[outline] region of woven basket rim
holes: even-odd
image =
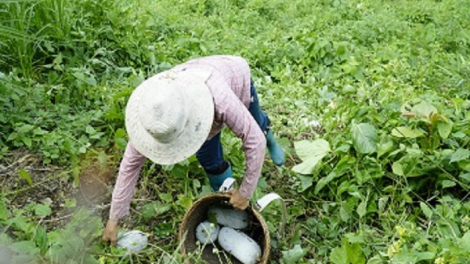
[[[209,201],[213,201],[217,199],[230,199],[231,195],[227,193],[213,193],[204,196],[195,201],[187,210],[183,217],[178,234],[178,239],[181,244],[180,248],[180,252],[182,255],[185,263],[192,264],[192,262],[187,259],[188,253],[186,249],[184,240],[185,238],[186,231],[190,217],[195,211],[199,207],[205,202]],[[261,214],[252,206],[249,206],[247,209],[256,219],[259,223],[262,229],[263,233],[263,241],[264,247],[262,247],[262,255],[260,259],[257,263],[266,264],[268,260],[270,252],[270,235],[265,221]]]

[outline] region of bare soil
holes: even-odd
[[[70,169],[53,165],[44,165],[40,156],[29,153],[23,150],[17,150],[9,153],[8,156],[0,161],[0,184],[2,193],[6,195],[10,203],[10,208],[21,208],[33,202],[38,203],[48,203],[53,213],[48,218],[44,219],[44,223],[49,223],[48,229],[53,229],[65,223],[75,209],[66,207],[66,203],[75,201],[77,207],[87,206],[97,214],[105,218],[108,214],[114,177],[117,171],[111,164],[102,165],[97,162],[88,161],[81,164],[79,176],[80,181],[78,186],[74,186],[73,176]],[[25,170],[29,175],[32,181],[31,186],[26,179],[19,176],[20,170]]]

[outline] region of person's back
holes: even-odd
[[[158,164],[176,164],[195,154],[207,175],[212,189],[216,192],[225,179],[233,177],[230,163],[224,160],[223,151],[220,139],[221,131],[225,126],[232,130],[241,140],[246,159],[245,173],[239,189],[232,190],[230,204],[240,210],[246,209],[257,185],[264,160],[266,146],[274,163],[279,166],[284,163],[284,152],[274,138],[268,116],[260,109],[256,90],[251,79],[250,69],[246,60],[240,57],[220,55],[194,59],[151,77],[138,86],[131,95],[126,107],[126,129],[130,139],[123,157],[112,198],[109,221],[103,233],[103,240],[116,245],[118,220],[128,213],[130,203],[141,168],[147,158]]]

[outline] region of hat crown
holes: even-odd
[[[187,109],[185,102],[185,98],[182,93],[182,89],[176,87],[166,86],[155,86],[150,89],[148,94],[142,101],[139,111],[140,122],[145,130],[156,140],[162,143],[168,143],[176,139],[183,131],[188,116]]]
[[[125,124],[130,141],[137,151],[157,164],[163,164],[168,165],[180,162],[197,152],[206,140],[212,126],[214,115],[214,102],[210,89],[206,82],[211,75],[211,71],[205,71],[188,69],[184,71],[178,70],[166,71],[153,76],[141,83],[132,93],[126,106]]]

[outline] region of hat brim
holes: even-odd
[[[171,82],[172,88],[179,88],[183,92],[184,98],[184,102],[189,108],[189,115],[183,130],[181,134],[175,139],[168,143],[163,143],[158,141],[147,132],[140,122],[139,115],[139,107],[143,99],[146,95],[146,90],[159,84],[159,80],[167,78],[161,75],[165,73],[158,74],[145,81],[134,90],[130,97],[126,107],[125,123],[127,132],[134,147],[142,154],[157,164],[168,165],[174,164],[183,161],[196,153],[206,140],[211,129],[214,116],[214,106],[212,94],[206,84],[206,80],[210,77],[211,72],[192,71],[188,70],[176,73],[170,73],[172,78]],[[146,85],[144,84],[152,80],[152,85]],[[168,82],[168,79],[162,81]]]

